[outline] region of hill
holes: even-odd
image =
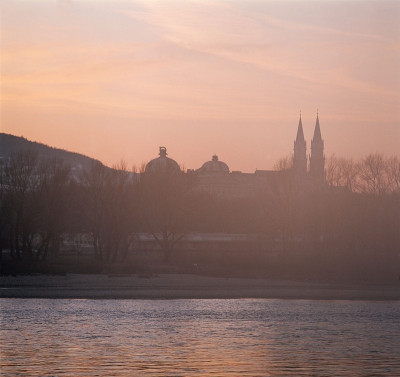
[[[22,150],[30,150],[38,154],[39,158],[45,160],[45,159],[56,158],[64,161],[64,163],[70,166],[75,170],[89,169],[93,162],[99,161],[81,154],[51,147],[41,143],[30,141],[23,137],[19,137],[4,133],[0,133],[0,159],[5,159],[11,156],[12,154]]]

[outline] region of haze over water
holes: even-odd
[[[2,376],[202,376],[207,375],[232,376],[400,376],[400,357],[399,352],[400,324],[398,318],[400,302],[326,301],[291,300],[257,300],[253,299],[231,300],[50,300],[30,299],[26,300],[2,299],[0,303],[1,330],[0,335],[0,368]]]
[[[324,142],[320,162],[332,155],[345,158],[334,166],[354,167],[353,183],[362,165],[349,163],[376,151],[376,158],[398,154],[400,142],[400,1],[387,0],[354,1],[164,0],[94,0],[22,1],[1,0],[1,46],[0,131],[97,158],[109,166],[123,159],[129,168],[156,158],[159,146],[168,146],[168,155],[187,169],[198,169],[215,154],[228,163],[230,171],[249,172],[271,169],[279,158],[291,155],[301,109],[305,137],[304,162],[311,151],[311,140],[318,113]],[[0,299],[0,376],[235,376],[400,376],[400,302],[277,300],[120,300]],[[311,193],[302,204],[290,189],[269,198],[267,190],[246,213],[240,205],[215,207],[209,199],[204,210],[213,225],[199,223],[199,228],[216,232],[263,233],[268,241],[283,228],[289,239],[277,238],[279,243],[289,245],[276,260],[278,272],[265,269],[262,276],[274,275],[291,268],[302,277],[314,269],[316,278],[387,279],[398,284],[398,222],[395,179],[390,180],[393,192],[376,190],[362,197],[354,187],[346,198],[340,189],[321,196]],[[102,229],[104,245],[114,244],[114,229],[127,229],[136,236],[142,227],[134,228],[144,218],[156,218],[164,202],[168,220],[177,219],[183,234],[201,211],[182,200],[169,212],[176,190],[163,202],[156,189],[151,195],[138,194],[134,185],[117,192],[111,184],[97,197],[105,209],[99,223],[84,195],[91,187],[89,182],[68,202],[63,194],[59,195],[64,213],[52,204],[41,208],[43,189],[30,192],[26,213],[41,213],[35,221],[20,222],[18,204],[0,218],[11,245],[21,239],[26,250],[27,240],[43,234],[42,224],[57,243],[63,232]],[[208,262],[211,273],[219,258],[232,259],[232,269],[246,267],[244,250],[240,260],[215,252]],[[306,243],[304,259],[296,259],[297,233],[316,248],[310,254]],[[382,159],[381,173],[398,164],[398,159]],[[54,220],[69,222],[56,236],[49,212]],[[126,245],[132,234],[121,234],[118,245]],[[367,183],[383,181],[377,173]],[[84,282],[78,289],[95,290]],[[182,221],[174,213],[190,214]],[[131,267],[126,260],[120,259],[121,267]],[[60,291],[55,279],[49,285]],[[136,203],[147,203],[148,212]],[[225,259],[220,272],[225,277]],[[263,267],[252,260],[250,266]],[[153,224],[144,230],[153,232]],[[154,286],[152,278],[145,283]]]

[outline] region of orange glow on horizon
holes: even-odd
[[[323,3],[316,7],[311,3],[300,1],[279,2],[239,1],[234,3],[183,1],[83,1],[21,2],[6,1],[2,4],[1,99],[1,131],[94,157],[110,165],[124,158],[130,166],[155,158],[159,145],[167,146],[169,155],[187,168],[198,168],[215,153],[233,169],[251,172],[257,169],[270,169],[278,158],[291,153],[296,132],[299,110],[302,109],[304,130],[309,149],[318,107],[327,154],[359,157],[370,152],[397,154],[400,141],[400,73],[398,68],[400,61],[400,4],[388,1]]]

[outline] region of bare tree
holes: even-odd
[[[362,192],[371,194],[376,195],[381,195],[386,193],[389,189],[390,185],[387,173],[387,165],[384,157],[380,154],[375,153],[367,156],[360,162],[359,169],[358,190]]]
[[[142,175],[140,182],[140,193],[141,207],[144,224],[144,228],[152,234],[155,240],[159,245],[164,254],[164,261],[169,263],[175,246],[184,236],[190,228],[191,216],[196,207],[196,195],[192,190],[194,178],[192,174],[185,174],[180,171],[165,170],[154,173],[146,173]]]
[[[5,170],[4,172],[5,166],[4,161],[0,158],[0,265],[2,259],[3,249],[5,245],[7,236],[6,235],[8,223],[7,204],[6,204],[8,200],[7,195],[6,183],[5,178]]]
[[[326,181],[329,186],[336,187],[345,187],[352,192],[356,190],[357,183],[359,171],[359,165],[349,158],[337,157],[335,155],[331,155],[327,160],[326,169]]]
[[[101,261],[103,258],[103,252],[105,244],[104,235],[106,219],[106,209],[105,205],[106,199],[106,186],[108,178],[108,170],[104,165],[99,162],[94,162],[89,170],[90,171],[84,171],[81,177],[82,189],[81,206],[84,225],[87,231],[89,231],[92,237],[93,246],[96,259]]]
[[[137,184],[131,174],[126,169],[126,163],[122,161],[118,164],[113,166],[113,168],[109,173],[106,185],[106,199],[104,204],[106,212],[106,223],[104,231],[104,236],[107,248],[105,254],[107,262],[114,263],[125,259],[129,248],[132,242],[134,232],[137,227]]]
[[[386,160],[386,166],[388,181],[390,191],[395,192],[400,192],[400,159],[396,156],[392,156]]]
[[[85,228],[91,233],[95,257],[98,261],[106,263],[114,263],[122,260],[126,257],[132,238],[132,234],[137,226],[137,212],[136,187],[137,183],[133,179],[131,173],[126,170],[126,164],[122,161],[111,169],[99,163],[94,163],[89,171],[84,173],[82,179],[82,205]]]
[[[274,165],[273,169],[277,171],[280,171],[289,170],[292,168],[293,164],[293,157],[290,153],[289,155],[283,157],[278,160]]]
[[[4,183],[7,188],[7,201],[9,221],[9,231],[10,251],[13,258],[19,259],[23,256],[28,259],[33,259],[33,244],[37,222],[38,209],[37,206],[38,202],[36,197],[38,184],[37,163],[38,159],[36,154],[29,150],[27,151],[21,151],[12,155],[6,163],[4,170]]]
[[[66,221],[66,216],[69,204],[70,193],[69,186],[69,178],[70,168],[64,165],[62,160],[50,159],[42,163],[39,170],[40,180],[38,198],[40,205],[40,218],[39,225],[40,243],[37,254],[37,259],[46,260],[50,249],[56,254],[59,248],[61,240],[61,234],[65,231],[67,226]]]

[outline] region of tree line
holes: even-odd
[[[396,157],[385,157],[379,154],[371,154],[358,161],[333,156],[326,161],[326,185],[318,186],[292,179],[290,174],[286,175],[279,184],[261,187],[246,198],[218,197],[196,190],[197,175],[183,172],[173,173],[143,174],[143,168],[138,172],[129,171],[123,162],[110,168],[97,162],[77,175],[61,161],[56,159],[41,160],[37,154],[29,151],[21,151],[1,162],[0,189],[0,252],[7,250],[8,257],[17,264],[32,265],[45,262],[59,251],[66,233],[89,233],[96,263],[105,264],[125,263],[128,259],[130,251],[134,249],[137,235],[143,232],[150,233],[162,251],[164,262],[174,262],[174,251],[184,235],[191,231],[254,234],[257,240],[256,248],[260,255],[278,255],[277,260],[268,259],[270,271],[284,269],[292,274],[297,271],[326,270],[337,264],[338,269],[359,267],[363,264],[368,266],[366,272],[381,265],[399,268],[400,238],[400,160]],[[281,160],[277,167],[284,170],[291,164]],[[248,254],[243,254],[241,266],[248,262]]]
[[[280,237],[284,255],[289,256],[285,263],[294,274],[296,271],[328,273],[362,274],[365,280],[373,274],[383,277],[388,274],[398,279],[400,272],[400,160],[397,156],[386,157],[374,152],[357,161],[352,159],[332,156],[327,159],[325,167],[327,185],[310,187],[304,190],[301,181],[289,181],[278,190],[268,190],[260,196],[260,210],[262,214],[264,227],[271,238]],[[279,160],[275,168],[286,170],[290,165],[290,157]]]
[[[84,233],[89,235],[96,263],[109,264],[124,262],[136,239],[136,235],[141,232],[151,233],[163,252],[165,261],[169,261],[174,248],[193,223],[190,213],[194,210],[199,197],[192,192],[193,177],[182,172],[172,175],[161,172],[155,175],[143,175],[144,167],[138,172],[128,170],[125,163],[121,162],[110,169],[99,162],[94,161],[90,169],[81,171],[77,176],[62,160],[53,159],[41,160],[37,154],[28,149],[14,154],[9,158],[0,162],[0,261],[4,249],[11,260],[26,266],[48,261],[49,256],[57,255],[63,242],[63,236],[68,233]]]

